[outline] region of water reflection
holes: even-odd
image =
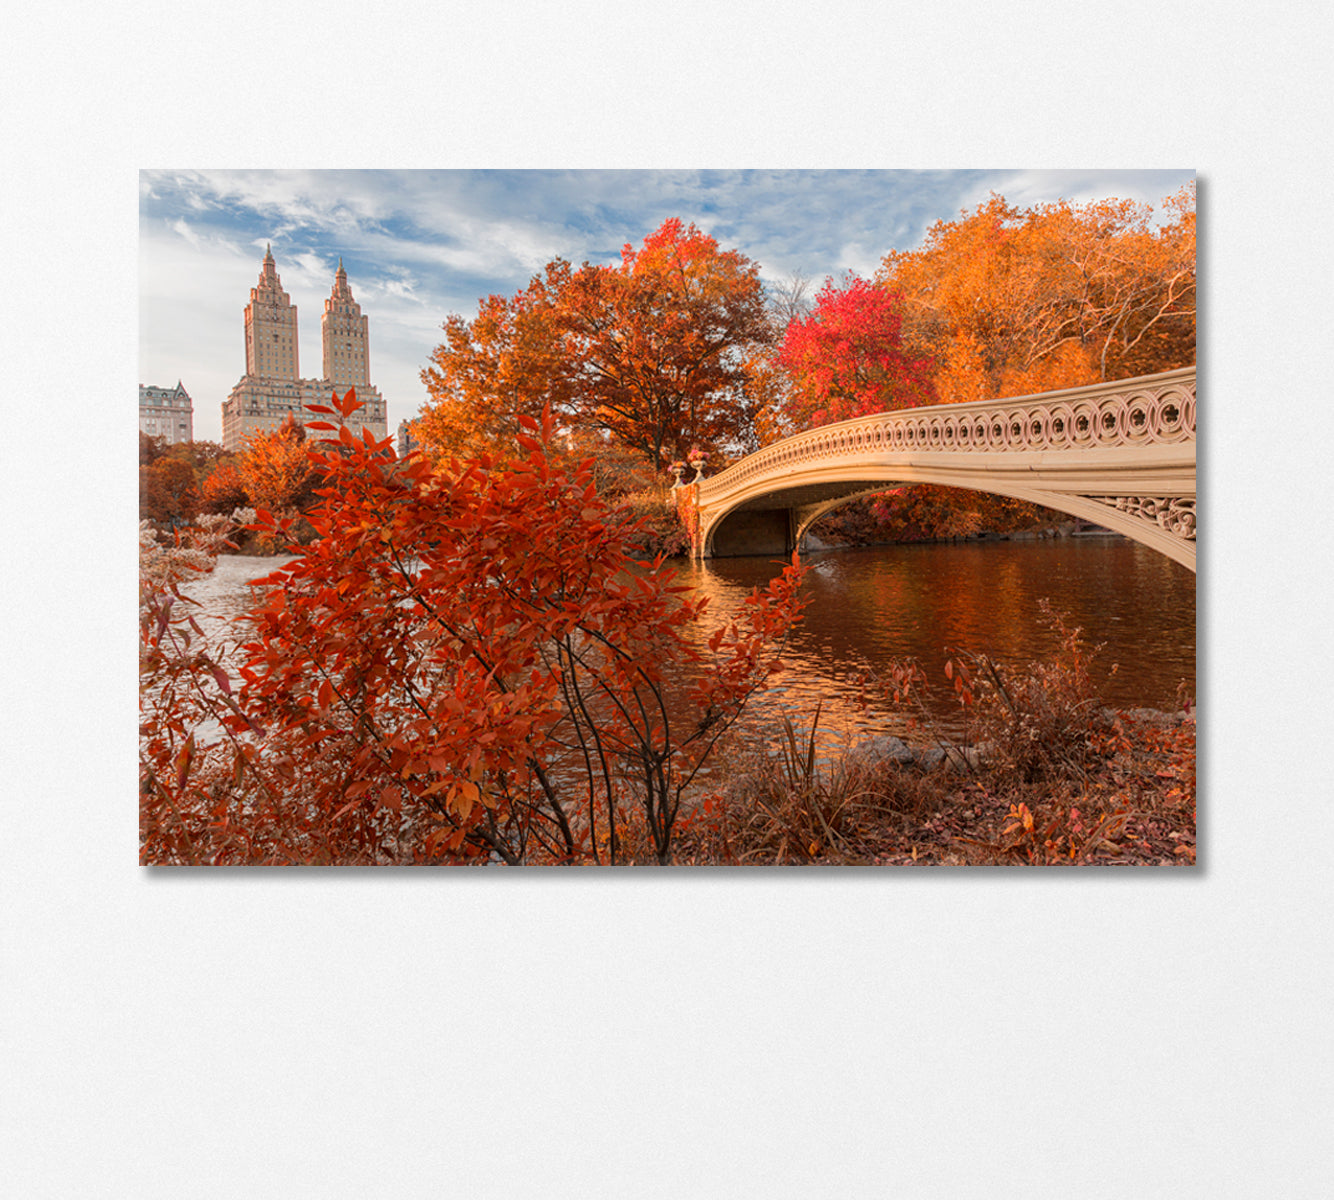
[[[1043,624],[1037,601],[1045,598],[1094,644],[1106,644],[1092,672],[1105,700],[1120,707],[1173,707],[1182,680],[1193,696],[1195,672],[1195,577],[1192,572],[1145,547],[1121,538],[1096,538],[888,547],[810,555],[806,588],[811,600],[801,626],[792,635],[783,699],[809,711],[819,698],[827,712],[859,729],[892,727],[883,715],[859,713],[855,704],[857,676],[897,658],[917,658],[932,680],[943,680],[943,663],[951,650],[985,653],[1002,662],[1018,663],[1046,657],[1057,651],[1059,638]],[[734,611],[745,595],[780,571],[782,565],[762,559],[717,559],[682,570],[684,579],[705,592],[718,613]],[[936,712],[948,718],[957,710],[942,688]]]
[[[1191,571],[1145,547],[1121,538],[1096,538],[892,547],[810,555],[806,588],[811,600],[784,656],[785,669],[753,704],[747,727],[753,737],[766,742],[776,737],[784,713],[804,724],[820,702],[822,724],[831,736],[856,738],[906,730],[903,716],[858,704],[858,677],[897,658],[916,658],[941,688],[935,711],[948,721],[958,712],[943,685],[942,665],[950,650],[978,651],[1010,664],[1046,657],[1057,650],[1057,638],[1042,623],[1037,601],[1045,597],[1094,643],[1106,643],[1093,672],[1106,701],[1124,707],[1173,707],[1182,680],[1195,692],[1195,576]],[[234,641],[245,633],[231,622],[257,598],[248,581],[273,571],[289,558],[220,558],[216,572],[191,583],[188,593],[202,604],[201,622],[211,640]],[[782,565],[760,557],[681,565],[681,579],[709,596],[710,626],[736,612],[749,592],[779,573]]]
[[[190,579],[180,591],[199,606],[192,611],[210,646],[228,660],[234,659],[236,643],[251,637],[248,625],[238,619],[262,597],[262,590],[251,586],[251,582],[275,571],[294,559],[285,555],[265,557],[226,555],[218,557],[215,569],[209,574]]]

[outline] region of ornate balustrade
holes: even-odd
[[[826,426],[786,439],[751,455],[724,472],[700,483],[699,499],[702,504],[773,468],[870,451],[1024,452],[1142,446],[1194,440],[1196,425],[1195,366],[1164,374],[1006,400],[974,402],[876,414]]]
[[[1193,568],[1195,527],[1194,445],[1196,434],[1196,369],[1192,367],[1161,374],[1023,397],[880,413],[811,430],[758,451],[722,473],[695,484],[701,528],[696,531],[699,550],[708,554],[712,528],[732,508],[757,508],[767,493],[788,493],[795,513],[802,488],[807,501],[820,481],[844,481],[844,497],[865,492],[870,481],[943,482],[1028,498],[1136,535],[1142,523],[1154,524],[1175,543],[1189,543],[1188,550],[1142,538]],[[834,499],[806,509],[801,525],[840,501]]]

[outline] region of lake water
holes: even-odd
[[[857,678],[896,659],[916,658],[940,692],[932,708],[945,719],[958,712],[942,671],[951,651],[981,653],[1012,665],[1044,658],[1058,651],[1060,638],[1043,620],[1038,601],[1045,599],[1093,645],[1104,644],[1092,671],[1103,700],[1116,707],[1177,708],[1178,685],[1184,681],[1192,699],[1195,693],[1195,574],[1142,545],[1117,537],[1095,536],[1044,540],[894,546],[810,554],[803,560],[811,567],[804,587],[811,599],[785,657],[789,668],[777,683],[777,700],[799,712],[811,710],[820,699],[825,720],[874,733],[886,726],[885,715],[858,711]],[[754,586],[764,584],[780,567],[761,558],[710,560],[687,569],[686,577],[710,596],[712,604],[730,611]]]
[[[1049,656],[1058,649],[1058,638],[1042,621],[1038,601],[1045,598],[1093,644],[1104,643],[1093,673],[1104,701],[1118,707],[1176,708],[1179,683],[1194,697],[1196,662],[1195,573],[1147,548],[1118,537],[1093,536],[1050,540],[895,546],[810,554],[806,589],[812,600],[783,657],[787,668],[753,704],[748,723],[755,737],[770,739],[784,713],[802,726],[820,702],[822,728],[833,737],[854,740],[884,732],[904,732],[904,716],[858,704],[858,677],[895,659],[916,658],[939,689],[935,710],[947,722],[957,711],[941,670],[950,651],[982,652],[1001,662],[1016,664]],[[285,558],[220,557],[215,573],[191,583],[189,593],[202,603],[204,626],[212,638],[228,637],[229,621],[253,601],[248,581],[275,569]],[[764,558],[717,559],[682,567],[682,579],[709,596],[711,612],[719,619],[736,609],[752,588],[765,584],[782,567]]]

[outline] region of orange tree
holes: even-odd
[[[200,507],[202,513],[225,514],[248,505],[250,500],[239,470],[234,462],[225,462],[216,466],[203,481],[199,488]]]
[[[493,296],[482,302],[473,323],[454,316],[445,324],[446,342],[436,349],[422,378],[432,398],[417,426],[424,443],[445,453],[494,447],[512,437],[518,414],[534,417],[547,405],[563,420],[605,430],[657,470],[672,458],[684,458],[692,444],[714,453],[746,440],[755,404],[750,383],[755,347],[770,344],[774,334],[756,264],[737,252],[719,250],[716,240],[674,218],[646,237],[640,249],[625,245],[619,266],[585,264],[576,270],[559,258],[511,300]]]
[[[1148,206],[1113,198],[1078,206],[1065,201],[1021,210],[998,195],[957,221],[936,223],[920,249],[886,255],[874,287],[855,281],[842,289],[825,288],[812,315],[789,325],[778,361],[789,379],[787,415],[790,428],[921,403],[930,391],[942,404],[1014,396],[1163,371],[1195,362],[1195,189],[1188,188],[1169,198],[1157,225]],[[872,506],[894,536],[908,540],[1019,528],[1058,519],[1036,506],[1000,497],[927,486],[886,493]]]
[[[289,415],[275,431],[252,435],[236,465],[239,481],[251,505],[285,513],[296,512],[313,502],[318,473],[307,452],[305,428]]]
[[[998,195],[957,221],[936,223],[920,249],[886,255],[877,280],[904,297],[904,341],[914,351],[936,359],[936,386],[942,403],[1018,395],[1166,370],[1195,362],[1195,194],[1192,186],[1166,199],[1165,219],[1155,226],[1151,207],[1115,198],[1077,206],[1064,201],[1021,210]]]
[[[522,291],[511,298],[493,294],[479,302],[478,315],[470,322],[454,313],[444,323],[445,340],[431,355],[431,364],[421,375],[432,399],[414,425],[414,436],[439,457],[511,454],[520,415],[536,418],[548,407],[564,421],[575,414],[575,367],[566,352],[559,321],[559,303],[570,277],[569,263],[556,259]]]
[[[167,653],[174,626],[169,599],[148,604],[143,626],[158,671],[180,693],[183,670],[198,695],[212,695],[221,737],[204,749],[185,726],[157,724],[143,766],[147,860],[352,862],[399,861],[612,862],[645,857],[668,863],[682,801],[713,746],[773,668],[786,631],[801,609],[797,564],[752,598],[742,616],[700,640],[703,601],[689,598],[661,562],[636,563],[630,555],[626,520],[596,494],[589,464],[561,470],[547,456],[555,422],[548,412],[540,424],[524,418],[517,459],[456,461],[437,471],[418,455],[395,461],[389,444],[320,421],[338,437],[310,448],[311,463],[327,480],[308,518],[319,536],[299,557],[264,579],[269,594],[251,615],[254,635],[240,650],[239,680],[213,658]],[[261,511],[255,528],[279,538],[293,520]],[[330,414],[346,418],[358,405],[349,393]]]
[[[904,345],[935,360],[933,383],[941,403],[1016,396],[1163,371],[1195,363],[1196,295],[1195,195],[1193,185],[1167,198],[1157,224],[1150,206],[1113,198],[1075,206],[1065,200],[1021,210],[998,195],[955,222],[937,222],[919,250],[886,255],[877,281],[902,297]],[[890,523],[925,536],[982,529],[1007,530],[1058,518],[1031,504],[980,493],[948,493],[943,489],[912,489],[882,498],[881,513]]]
[[[197,514],[223,513],[245,504],[246,498],[235,471],[233,456],[227,454],[219,444],[208,441],[168,443],[160,436],[152,437],[140,432],[140,517],[162,524],[190,522]]]

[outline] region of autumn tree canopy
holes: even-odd
[[[288,416],[276,431],[252,435],[236,467],[239,480],[250,503],[257,507],[277,512],[290,512],[306,507],[314,501],[313,489],[318,485],[318,476],[311,464],[307,451],[304,428]]]
[[[748,386],[756,349],[774,340],[757,265],[737,252],[720,250],[714,238],[671,218],[636,248],[626,244],[618,266],[585,264],[577,269],[556,258],[515,297],[488,296],[472,322],[453,315],[444,326],[446,336],[422,376],[432,399],[416,427],[423,442],[438,451],[467,454],[493,449],[512,438],[519,415],[534,417],[547,405],[562,421],[602,429],[658,469],[670,457],[683,457],[692,445],[715,451],[744,439],[755,402]]]
[[[201,513],[228,514],[239,508],[245,507],[251,502],[237,466],[231,461],[218,464],[203,481],[199,488],[199,505]]]
[[[809,315],[796,317],[788,324],[777,359],[791,385],[783,408],[793,431],[877,412],[934,403],[930,359],[905,352],[902,334],[902,301],[896,293],[850,274],[841,285],[827,280]]]
[[[444,324],[445,342],[437,347],[421,377],[432,399],[415,425],[414,434],[427,448],[468,457],[501,450],[511,443],[520,416],[533,416],[549,406],[558,418],[567,420],[574,414],[573,365],[565,355],[559,327],[559,298],[570,279],[569,263],[555,259],[523,290],[511,298],[493,294],[480,301],[476,318],[471,321],[452,313]]]
[[[163,524],[191,521],[200,512],[230,511],[211,506],[205,491],[211,476],[228,457],[219,443],[204,440],[170,443],[160,436],[150,436],[141,431],[139,435],[140,453],[140,517]]]
[[[1030,393],[1169,370],[1195,362],[1195,192],[1192,186],[1165,200],[1163,220],[1155,226],[1151,206],[1114,198],[1076,206],[1065,200],[1021,210],[997,195],[956,222],[937,222],[919,250],[888,253],[876,280],[903,297],[903,337],[909,352],[936,360],[935,385],[941,402],[968,401]]]
[[[888,253],[874,283],[851,279],[839,287],[828,281],[811,313],[791,320],[775,360],[787,384],[781,434],[882,410],[1019,395],[1169,370],[1195,362],[1195,203],[1193,187],[1168,198],[1157,223],[1149,206],[1115,198],[1077,206],[1065,200],[1024,210],[997,196],[955,222],[937,222],[919,250]],[[1033,507],[985,494],[922,486],[885,493],[873,506],[897,538],[952,536],[984,529],[1008,529],[1051,518]]]
[[[180,458],[163,454],[153,460],[150,465],[140,465],[140,517],[163,524],[188,522],[197,514],[199,501],[194,472],[189,463]]]
[[[200,441],[166,444],[163,439],[140,435],[140,517],[164,525],[181,525],[205,514],[226,515],[239,508],[254,507],[287,514],[296,514],[314,505],[321,478],[311,465],[304,427],[289,415],[277,429],[253,435],[239,453],[229,453],[216,442]],[[355,388],[348,392],[355,399]]]
[[[781,408],[786,431],[792,432],[866,415],[936,403],[933,359],[910,352],[904,345],[903,297],[891,289],[850,275],[839,285],[827,280],[809,315],[790,321],[776,359],[788,386]],[[1021,528],[1041,519],[1040,509],[993,495],[931,485],[893,488],[862,504],[881,526],[881,534],[905,541],[972,535],[984,528],[1001,529]]]

